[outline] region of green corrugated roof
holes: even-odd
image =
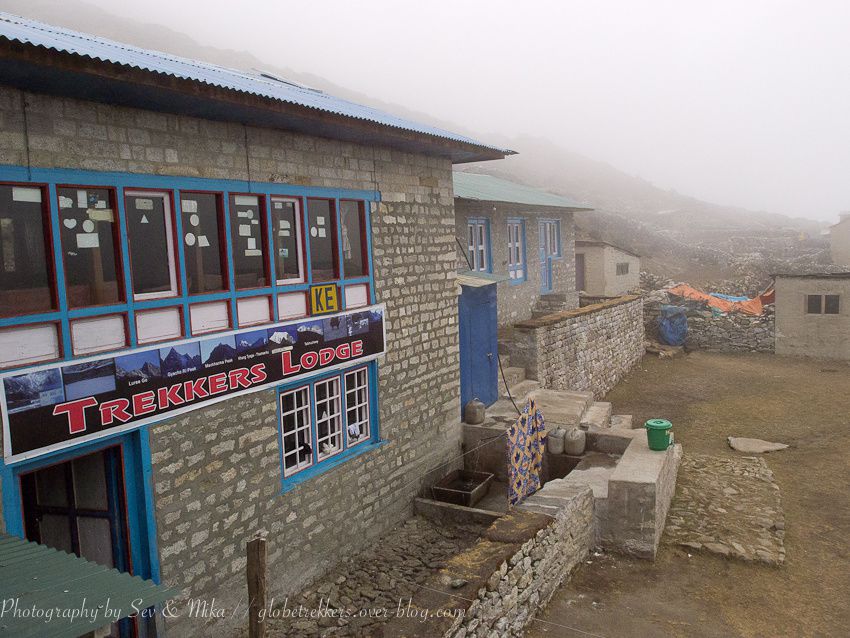
[[[133,613],[132,602],[142,600],[136,607],[145,608],[162,603],[176,596],[178,591],[89,561],[67,553],[5,534],[0,534],[0,606],[4,601],[17,600],[17,610],[9,608],[0,616],[0,636],[51,638],[73,638],[110,624]],[[62,610],[78,610],[78,618],[62,617]],[[107,604],[111,614],[120,609],[120,614],[104,618]],[[45,614],[52,609],[53,618],[45,623]],[[37,615],[32,613],[33,609],[42,611]],[[96,621],[91,619],[97,610]]]
[[[573,200],[524,185],[488,175],[456,171],[453,172],[454,192],[455,197],[464,199],[522,204],[533,206],[542,206],[574,209],[591,210],[590,206]]]

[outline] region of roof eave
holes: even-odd
[[[453,164],[503,159],[515,152],[385,125],[182,78],[13,41],[0,37],[0,77],[4,83],[26,90],[149,110],[286,130],[354,143],[381,146],[408,152],[449,159]]]
[[[465,196],[455,195],[455,199],[460,199],[468,201],[480,202],[516,206],[523,206],[535,209],[544,209],[552,211],[569,212],[587,212],[596,210],[592,208],[570,206],[548,205],[544,204],[510,201],[478,198]]]

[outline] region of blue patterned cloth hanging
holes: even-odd
[[[507,443],[509,459],[508,496],[510,506],[521,503],[525,498],[539,489],[541,485],[540,473],[541,475],[545,438],[545,425],[543,415],[533,400],[529,399],[523,409],[521,414],[508,431]]]

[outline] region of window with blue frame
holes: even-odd
[[[371,406],[372,396],[370,390],[370,370],[369,365],[347,370],[294,386],[283,386],[278,390],[282,469],[284,486],[295,476],[310,468],[317,471],[326,467],[334,460],[344,458],[355,452],[354,448],[367,441],[374,440],[371,421],[374,411]]]
[[[520,219],[509,219],[507,223],[508,241],[508,271],[510,280],[516,283],[520,283],[526,280],[526,276],[525,226],[524,220]]]
[[[472,270],[486,272],[490,272],[490,243],[489,222],[486,218],[468,219],[468,254],[469,264]]]
[[[179,339],[200,334],[308,316],[308,287],[317,282],[336,284],[342,309],[366,306],[374,300],[368,201],[376,199],[376,193],[211,179],[0,166],[0,370]]]
[[[560,220],[541,220],[542,234],[542,238],[544,255],[550,257],[558,257],[562,256],[560,230]]]

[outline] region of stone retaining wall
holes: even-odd
[[[610,391],[644,354],[644,332],[642,299],[637,296],[625,296],[574,310],[560,312],[515,324],[515,328],[509,348],[512,365],[525,367],[527,377],[539,381],[544,388],[563,390],[590,391],[598,398]]]
[[[732,314],[716,316],[701,316],[692,312],[688,318],[688,333],[685,345],[690,349],[695,349],[718,352],[758,352],[775,353],[775,321],[770,305],[765,315],[758,317],[740,314]],[[660,310],[660,304],[645,304],[644,315],[646,334],[657,339],[658,335],[657,322]]]
[[[385,627],[384,637],[428,637],[461,638],[496,636],[503,638],[521,636],[538,611],[545,606],[576,565],[588,554],[593,542],[593,499],[590,487],[548,484],[510,513],[494,522],[475,546],[451,559],[444,569],[430,578],[412,599],[411,606],[421,615],[395,619]],[[423,612],[428,612],[429,623],[421,621]]]

